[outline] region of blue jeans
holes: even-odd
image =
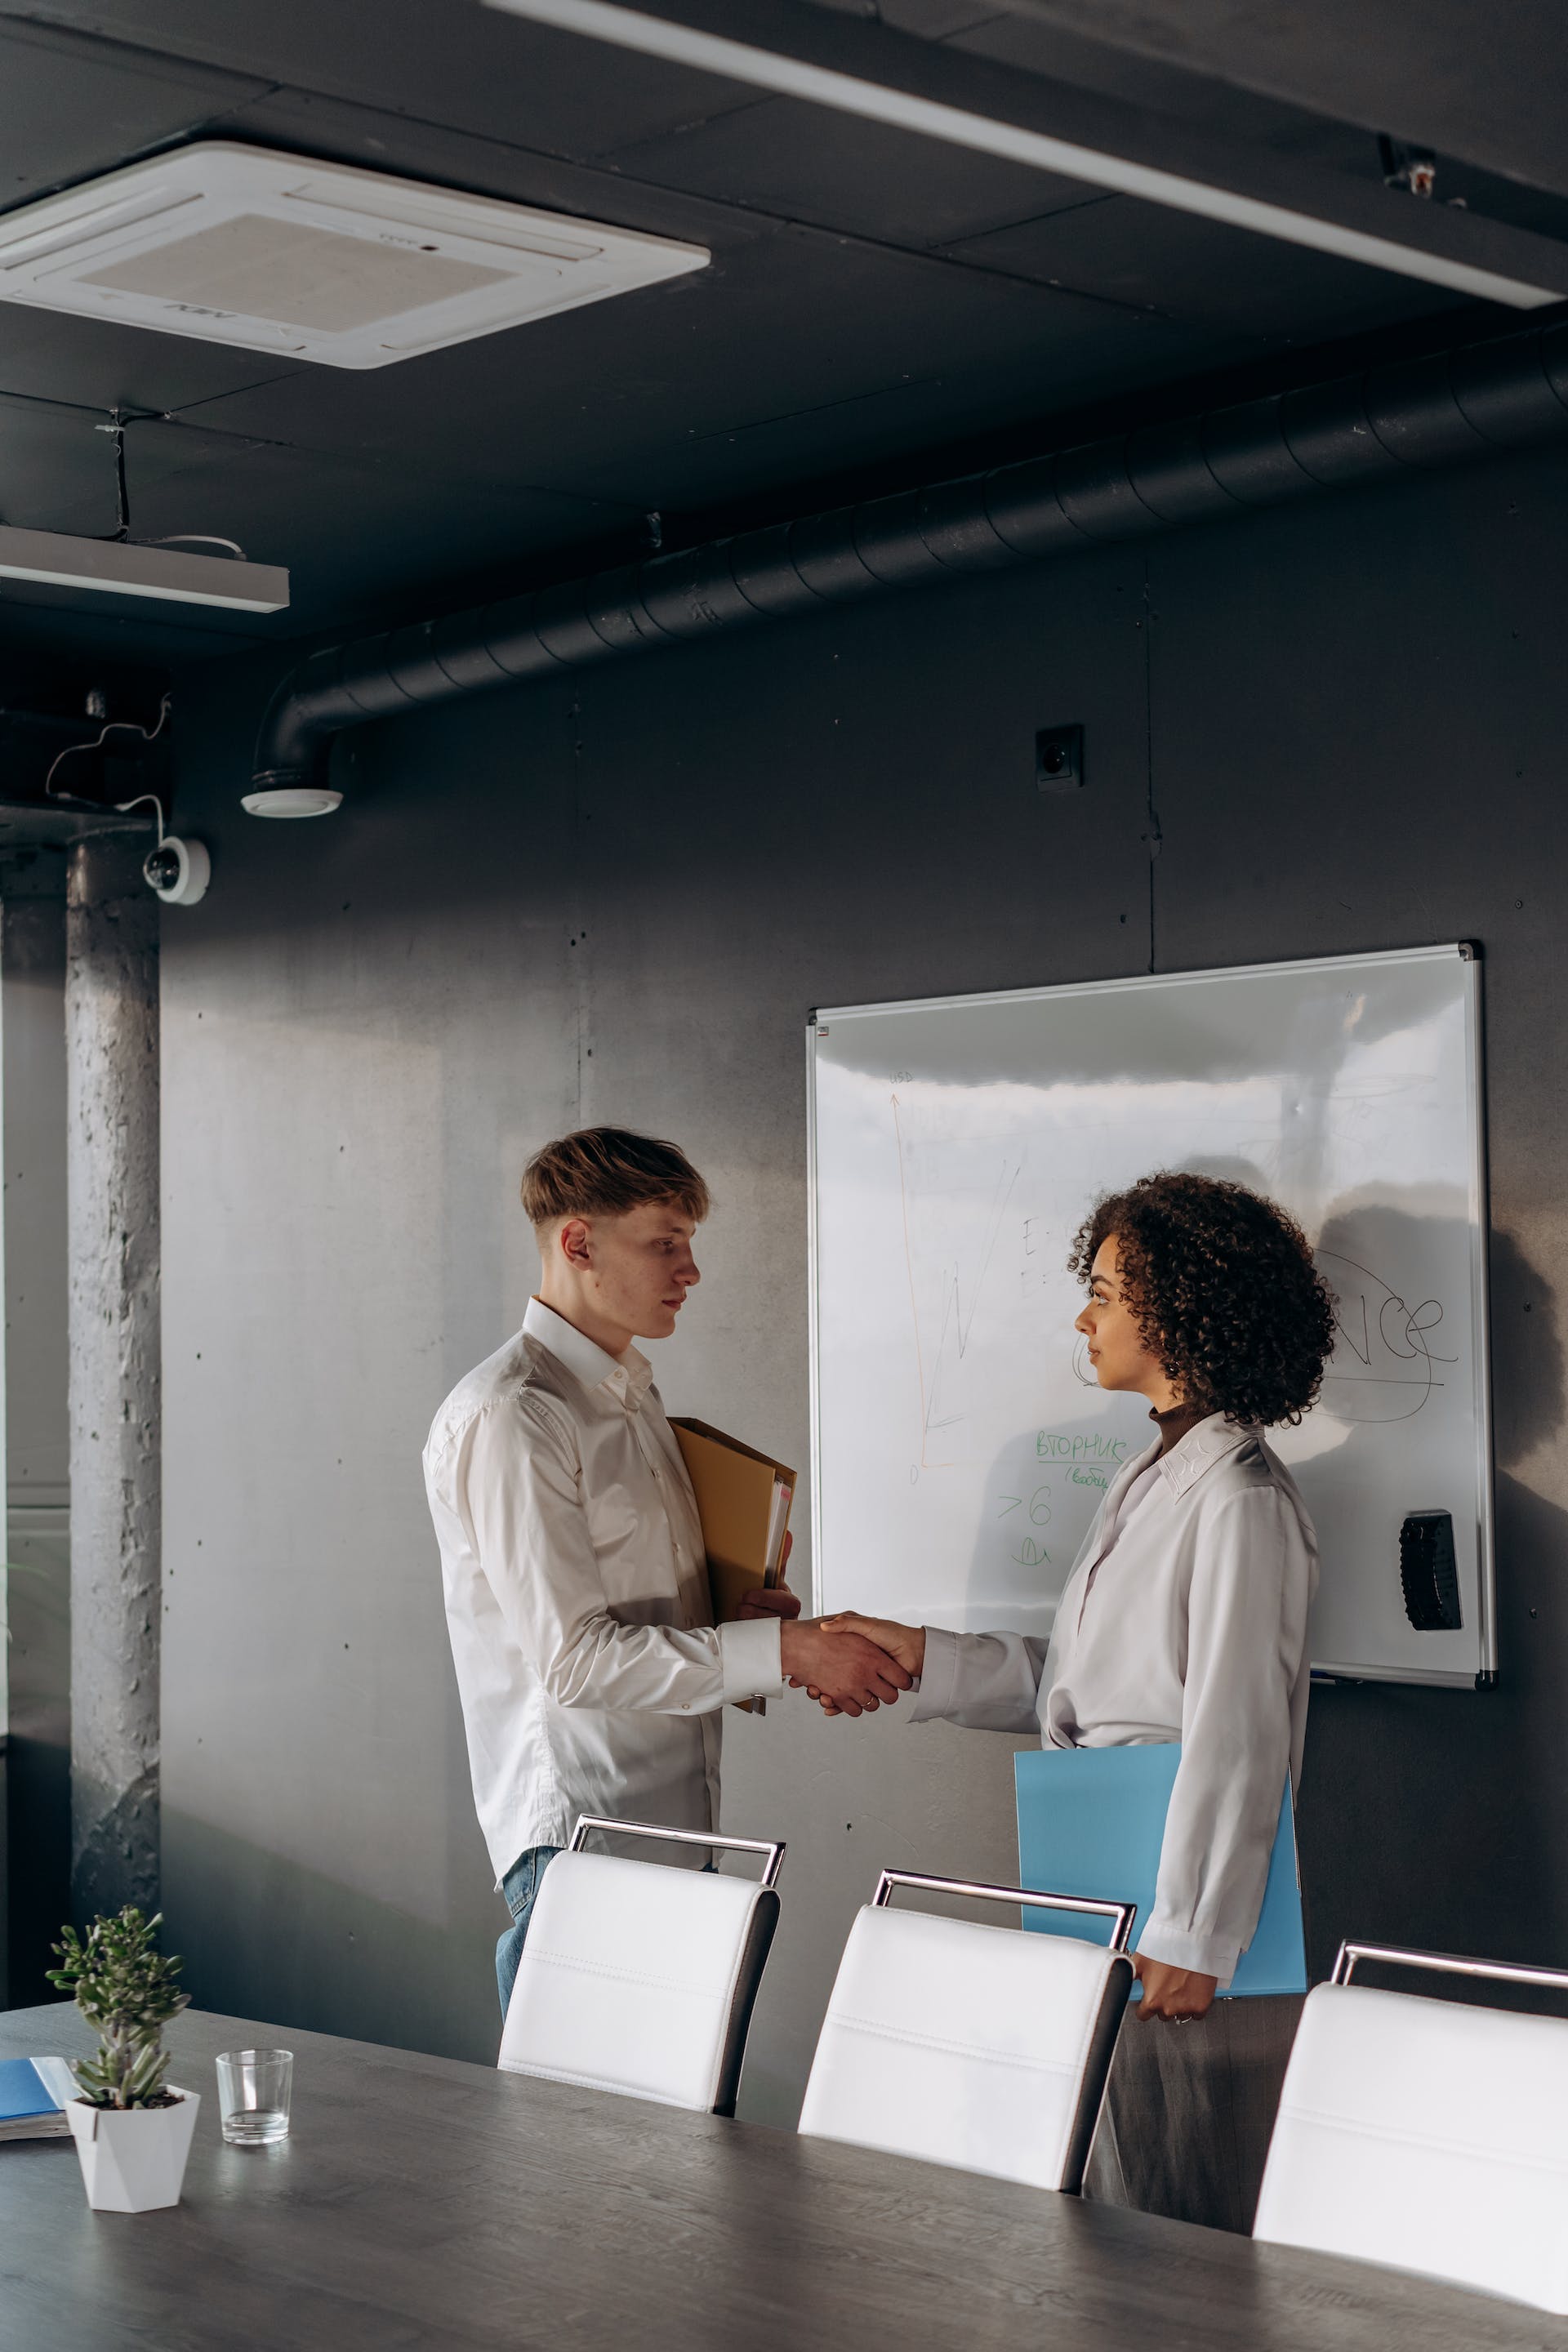
[[[503,2021],[507,2013],[526,1937],[531,1912],[546,1865],[561,1849],[547,1845],[527,1850],[508,1872],[502,1883],[502,1892],[511,1916],[511,1927],[499,1937],[496,1951],[496,1971]]]

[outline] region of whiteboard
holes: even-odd
[[[1319,1671],[1394,1681],[1466,1685],[1496,1672],[1487,1319],[1479,965],[1472,949],[1453,946],[823,1012],[809,1023],[813,1505],[819,1603],[967,1629],[1048,1633],[1067,1575],[1116,1466],[1152,1436],[1142,1399],[1100,1391],[1072,1326],[1084,1295],[1065,1266],[1073,1234],[1097,1196],[1161,1168],[1236,1179],[1281,1200],[1303,1223],[1336,1298],[1336,1343],[1320,1401],[1299,1427],[1268,1433],[1302,1487],[1319,1534],[1322,1575],[1310,1633]],[[1463,1622],[1458,1631],[1416,1631],[1407,1617],[1399,1572],[1399,1526],[1407,1511],[1452,1514]]]

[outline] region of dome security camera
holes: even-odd
[[[163,902],[186,907],[195,905],[206,892],[210,877],[210,856],[205,846],[198,841],[166,835],[143,861],[142,877]]]

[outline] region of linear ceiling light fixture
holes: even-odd
[[[286,609],[290,599],[287,568],[186,552],[179,549],[78,536],[0,525],[0,577],[72,590],[85,590],[265,614]]]
[[[924,96],[920,91],[813,63],[807,57],[603,0],[486,0],[486,5],[521,17],[745,84],[1450,289],[1468,297],[1529,310],[1568,298],[1568,249],[1554,241],[1465,215],[1445,234],[1446,207],[1420,207],[1426,219],[1410,228],[1428,240],[1426,247],[1208,181]],[[939,46],[824,12],[825,23],[810,38],[843,44],[874,39],[915,68],[917,50],[930,52],[920,72],[928,79],[932,65],[966,69],[974,60],[943,52]],[[1524,276],[1430,247],[1464,238],[1476,247],[1489,230],[1534,264]],[[1363,195],[1388,202],[1388,193],[1345,179],[1333,209],[1358,207]],[[789,46],[804,48],[805,32]]]
[[[128,424],[143,420],[115,406],[110,423],[93,429],[113,437],[118,529],[107,537],[86,537],[0,524],[0,576],[74,591],[83,590],[267,614],[288,608],[290,575],[285,567],[250,562],[235,541],[209,532],[180,532],[145,542],[132,539],[125,438]],[[185,553],[187,547],[210,545],[228,549],[230,556],[219,558]]]

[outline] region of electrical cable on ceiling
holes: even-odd
[[[161,848],[165,836],[164,814],[162,802],[157,794],[149,793],[135,796],[127,802],[114,804],[116,813],[127,814],[142,804],[151,804],[155,812],[157,829],[156,846]]]
[[[111,534],[100,535],[118,542],[129,541],[130,526],[129,503],[125,460],[124,423],[121,408],[117,405],[110,410],[111,424],[93,426],[94,431],[111,435],[114,442],[117,527]]]
[[[170,535],[140,543],[150,546],[162,546],[196,544],[217,547],[226,550],[241,562],[249,562],[243,549],[234,539],[212,534],[184,533]]]
[[[112,534],[100,535],[116,543],[128,543],[131,536],[131,519],[126,463],[125,431],[128,424],[139,422],[175,423],[172,412],[139,412],[128,417],[118,404],[110,412],[110,423],[93,426],[95,432],[112,436],[114,445],[117,525]],[[241,562],[248,561],[241,545],[231,538],[207,533],[177,533],[137,543],[150,546],[200,545],[222,548]]]
[[[95,751],[102,747],[110,736],[121,732],[139,736],[149,745],[163,734],[172,709],[172,695],[168,691],[162,696],[157,720],[151,729],[133,721],[105,721],[93,740],[68,745],[57,754],[46,776],[44,789],[46,797],[58,803],[103,813],[104,804],[68,792],[56,792],[53,780],[60,765],[76,753]],[[127,803],[112,804],[117,813],[125,813],[147,800],[156,800],[156,795],[144,793]],[[163,839],[163,811],[159,801],[159,841]]]

